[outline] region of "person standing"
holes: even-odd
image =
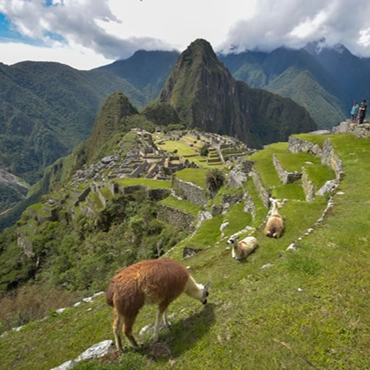
[[[356,123],[358,113],[359,109],[359,105],[357,101],[354,101],[352,108],[350,114],[351,112],[351,115],[352,123]]]
[[[361,124],[363,123],[366,116],[367,109],[367,105],[366,100],[363,100],[359,109],[359,124]]]

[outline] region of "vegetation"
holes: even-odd
[[[142,110],[146,119],[167,129],[183,129],[187,122],[177,123],[178,117],[194,111],[194,128],[202,108],[208,104],[207,100],[202,100],[204,92],[196,93],[195,89],[200,78],[198,71],[205,64],[205,72],[216,71],[213,82],[224,83],[219,65],[210,65],[213,54],[201,47],[203,39],[194,43],[194,52],[183,57],[185,71],[177,86],[185,86],[185,91],[178,90],[173,96],[174,102],[183,105],[181,112],[175,111],[171,105],[159,101],[159,97],[167,79],[175,68],[179,52],[139,51],[131,57],[91,71],[79,71],[62,64],[40,62],[23,62],[12,66],[0,65],[0,115],[2,119],[0,130],[0,165],[32,185],[42,178],[45,168],[59,158],[68,154],[77,145],[89,137],[97,113],[104,100],[112,93],[122,90],[134,106]],[[246,82],[250,87],[264,89],[291,99],[306,109],[320,129],[329,129],[347,117],[354,97],[366,97],[369,93],[368,85],[363,83],[369,72],[366,58],[357,58],[344,48],[340,47],[317,54],[314,48],[291,50],[280,48],[269,53],[251,52],[215,56],[225,65],[235,79]],[[269,108],[276,105],[263,99],[261,109],[266,111],[266,121],[258,117],[252,117],[263,129],[256,127],[250,132],[243,130],[253,141],[253,147],[261,147],[264,143],[261,137],[271,131],[268,124],[280,117]],[[4,211],[20,200],[9,188],[0,187],[0,211]],[[219,101],[210,112],[217,112],[221,106],[223,111],[238,113],[237,106],[231,102],[221,105]],[[301,116],[293,114],[282,119],[281,127],[285,127],[286,122],[293,126],[303,121]],[[232,133],[226,128],[214,131],[234,136],[240,134],[239,128]],[[279,136],[278,140],[285,141],[290,133],[297,132],[296,128],[283,136]],[[214,121],[225,122],[237,121],[221,119]],[[211,132],[212,124],[206,129]],[[183,94],[181,99],[175,94]],[[291,106],[286,112],[292,112]],[[276,141],[269,139],[265,143]],[[186,86],[187,79],[191,82]],[[15,214],[11,219],[17,219]],[[6,222],[7,227],[12,223]]]
[[[206,183],[207,189],[211,195],[213,197],[214,197],[220,188],[224,185],[225,179],[225,175],[223,171],[217,168],[213,169],[208,170],[206,177]]]
[[[120,61],[93,71],[78,71],[66,66],[55,63],[24,62],[13,66],[0,66],[1,73],[0,112],[5,124],[0,129],[0,143],[2,150],[0,157],[0,165],[33,186],[40,180],[44,182],[45,170],[57,160],[67,155],[91,135],[89,143],[84,149],[84,160],[76,163],[81,166],[85,163],[92,163],[103,156],[109,154],[117,141],[134,126],[153,132],[158,125],[165,131],[172,129],[181,129],[185,126],[235,136],[252,147],[259,148],[276,140],[286,140],[289,134],[313,130],[317,127],[306,110],[292,101],[266,91],[251,89],[244,83],[235,81],[205,40],[197,40],[181,55],[173,69],[174,63],[178,56],[177,52],[139,52],[129,61]],[[19,200],[6,188],[0,186],[0,211],[4,211]],[[0,222],[9,227],[29,201],[25,201],[16,212],[8,215],[6,221]],[[250,111],[250,115],[241,114],[241,106]],[[230,132],[229,122],[234,122],[234,132]],[[217,96],[209,97],[210,91],[218,91]],[[146,106],[141,115],[137,110]],[[224,91],[236,91],[232,96]],[[2,198],[10,200],[1,202]],[[149,55],[153,60],[149,62]]]
[[[315,226],[313,232],[301,238],[321,217],[327,204],[327,197],[318,195],[312,203],[298,198],[295,188],[281,186],[287,199],[280,211],[285,220],[286,230],[282,238],[275,240],[263,236],[263,222],[268,211],[262,205],[251,178],[238,190],[221,187],[215,201],[227,195],[240,195],[246,190],[255,203],[255,214],[244,212],[244,202],[233,204],[226,213],[205,221],[193,235],[156,220],[156,205],[149,201],[142,191],[110,198],[97,217],[90,218],[82,213],[73,221],[43,223],[32,241],[36,255],[31,260],[23,257],[16,262],[26,271],[26,260],[32,265],[27,279],[32,278],[26,286],[19,278],[18,284],[23,285],[14,296],[6,295],[1,299],[0,310],[1,330],[6,332],[10,327],[29,323],[19,331],[9,331],[1,339],[2,352],[7,353],[0,367],[25,369],[32,368],[49,369],[77,356],[90,345],[112,337],[111,328],[112,312],[101,296],[95,297],[92,303],[82,303],[78,308],[71,305],[85,295],[104,290],[116,269],[139,259],[157,257],[163,254],[183,262],[199,282],[211,281],[209,303],[202,309],[197,302],[182,297],[170,306],[173,316],[171,331],[161,329],[159,343],[152,343],[150,330],[139,338],[144,347],[137,351],[129,348],[119,357],[112,351],[102,359],[79,363],[75,369],[158,368],[243,368],[247,362],[254,369],[275,368],[308,368],[343,369],[368,367],[368,332],[366,324],[370,319],[367,308],[368,264],[365,254],[369,233],[358,215],[360,211],[367,220],[370,211],[366,205],[368,200],[361,190],[366,185],[369,166],[368,139],[358,139],[351,135],[337,135],[329,137],[343,164],[345,175],[334,198],[334,205],[321,224]],[[271,173],[272,154],[278,156],[284,166],[293,169],[306,159],[312,162],[318,179],[328,177],[328,172],[313,156],[288,154],[285,143],[278,143],[252,156],[265,187],[277,186],[279,182]],[[229,236],[244,229],[247,224],[251,227],[245,234],[253,233],[259,241],[259,248],[245,261],[234,261],[225,242]],[[5,230],[1,235],[1,260],[14,261],[17,251],[6,246],[15,245],[15,228]],[[166,197],[163,203],[194,215],[198,214],[199,208],[188,202]],[[154,321],[155,307],[144,307],[138,318],[137,330]],[[179,171],[183,179],[191,180],[209,174],[208,170]],[[194,256],[182,261],[182,249],[186,246],[202,250]],[[322,137],[315,135],[303,135],[304,139],[322,144]],[[28,212],[43,212],[43,207],[35,205]],[[292,242],[298,247],[296,251],[285,250]],[[55,308],[70,306],[62,313],[56,313]],[[4,279],[5,263],[0,275]],[[46,320],[34,321],[48,315]],[[21,307],[26,300],[30,304]],[[134,179],[125,184],[134,184]],[[9,284],[2,287],[10,290]],[[40,346],[40,341],[49,345]]]
[[[131,195],[112,198],[100,213],[95,226],[82,214],[71,224],[49,222],[34,240],[41,267],[33,271],[34,283],[23,286],[14,297],[4,296],[1,301],[0,316],[3,330],[32,321],[19,331],[10,331],[1,338],[2,352],[7,353],[0,368],[51,368],[77,356],[90,345],[112,337],[111,330],[112,311],[99,295],[90,303],[83,303],[57,314],[51,300],[61,307],[67,302],[70,306],[81,297],[104,289],[116,268],[142,258],[158,255],[158,241],[161,240],[161,252],[184,263],[199,282],[211,281],[209,303],[202,309],[197,302],[182,297],[170,306],[170,311],[176,314],[170,331],[161,329],[159,343],[152,343],[150,330],[139,338],[144,347],[137,351],[129,348],[119,357],[113,352],[100,359],[78,363],[75,369],[158,368],[243,368],[247,362],[254,369],[275,368],[308,368],[343,369],[368,367],[368,332],[365,326],[370,317],[367,311],[368,262],[365,257],[367,241],[370,237],[358,215],[370,216],[362,190],[366,183],[369,168],[368,139],[358,139],[349,134],[329,137],[343,163],[345,174],[334,197],[334,206],[325,219],[312,233],[300,239],[321,216],[327,204],[327,197],[318,197],[312,203],[296,198],[294,190],[285,189],[288,199],[280,211],[286,222],[286,231],[282,238],[276,240],[264,237],[262,227],[267,211],[261,204],[250,177],[243,187],[255,202],[255,214],[245,213],[242,202],[232,205],[227,213],[203,222],[200,228],[192,235],[176,232],[155,220],[154,204],[143,200],[144,194],[140,191]],[[226,244],[227,237],[239,231],[248,224],[261,245],[245,262],[232,260]],[[298,164],[297,155],[291,154],[291,161],[282,144],[270,146],[253,157],[263,183],[268,186],[276,181],[268,176],[272,160],[271,151],[277,155],[286,166]],[[154,321],[155,307],[144,307],[138,318],[137,330]],[[167,198],[167,203],[195,215],[197,211],[185,202]],[[195,256],[182,260],[183,246],[203,249]],[[14,229],[1,233],[2,246],[13,244]],[[326,172],[314,157],[304,155],[313,165],[322,176]],[[224,195],[239,193],[224,186],[218,191]],[[303,135],[306,140],[319,142],[323,139],[315,135]],[[292,242],[299,248],[295,251],[285,251]],[[34,321],[46,315],[50,316],[42,321]],[[31,303],[25,307],[20,306],[26,300]],[[229,222],[221,232],[221,223]],[[47,342],[49,346],[40,346],[39,342]],[[32,211],[37,212],[42,208],[35,206]]]
[[[34,184],[24,202],[6,213],[8,227],[0,235],[0,324],[2,361],[0,368],[49,369],[77,356],[91,345],[111,337],[111,308],[105,304],[103,296],[95,296],[92,302],[73,303],[105,289],[111,276],[119,269],[142,259],[167,256],[182,262],[199,282],[211,281],[210,300],[203,309],[196,303],[183,296],[169,308],[175,313],[171,330],[161,330],[159,343],[153,343],[150,330],[140,337],[143,347],[138,351],[129,349],[119,357],[112,349],[104,358],[78,364],[75,369],[242,368],[298,368],[353,369],[370,367],[369,356],[368,270],[367,247],[370,236],[366,222],[370,215],[367,196],[364,192],[368,181],[369,163],[369,139],[360,139],[350,135],[301,135],[297,137],[322,145],[328,137],[343,162],[345,173],[336,191],[331,194],[332,207],[328,208],[329,193],[307,203],[300,181],[286,185],[282,185],[271,160],[275,154],[285,169],[295,171],[305,165],[309,177],[318,189],[335,174],[310,154],[290,154],[284,141],[273,144],[249,157],[269,194],[285,200],[281,211],[286,227],[283,237],[276,240],[263,236],[263,225],[268,212],[251,177],[238,189],[227,188],[228,169],[217,158],[218,154],[210,149],[207,158],[200,157],[204,142],[193,135],[181,135],[181,140],[167,140],[166,131],[184,125],[176,116],[197,123],[204,102],[208,101],[205,92],[197,90],[206,75],[211,83],[234,87],[251,105],[250,114],[258,126],[234,125],[235,133],[246,134],[259,145],[286,136],[291,129],[297,133],[300,122],[311,123],[305,112],[290,101],[231,80],[203,40],[198,40],[181,57],[184,69],[175,68],[159,99],[141,114],[122,93],[116,92],[105,101],[95,123],[91,140],[80,144],[71,155],[59,159],[48,167],[50,150],[54,149],[58,156],[71,150],[72,143],[67,142],[69,123],[73,122],[74,140],[80,141],[84,134],[84,121],[79,126],[79,111],[93,107],[95,95],[112,87],[104,82],[105,71],[79,74],[69,67],[57,66],[56,78],[66,82],[49,94],[44,88],[51,64],[25,63],[10,67],[0,66],[4,88],[0,93],[0,108],[7,122],[0,130],[0,140],[6,148],[16,148],[23,161],[18,171],[30,171],[31,185],[40,177],[40,168],[46,168],[42,180]],[[108,171],[93,178],[75,178],[74,173],[112,154],[123,160],[130,150],[140,150],[145,143],[130,129],[138,126],[152,133],[160,122],[167,124],[162,133],[155,135],[159,147],[201,166],[177,172],[176,177],[211,191],[206,204],[200,206],[179,198],[181,191],[175,188],[177,196],[167,196],[175,182],[140,179],[113,179]],[[260,247],[244,261],[234,261],[225,240],[234,233],[256,235]],[[160,220],[158,209],[167,207],[187,214],[196,221],[200,214],[206,220],[180,226]],[[25,105],[19,100],[11,107],[5,98],[18,88],[12,84],[21,79]],[[138,318],[137,330],[154,320],[156,307],[146,307]],[[230,114],[238,116],[239,102],[222,101]],[[71,95],[68,84],[75,86],[85,96],[80,102]],[[184,247],[195,248],[196,255],[183,260]],[[6,153],[0,159],[9,168],[15,165]],[[65,108],[58,101],[67,101],[73,113],[64,117]],[[120,186],[143,185],[120,193],[115,184]],[[297,81],[309,81],[307,74],[297,74]],[[263,73],[259,69],[253,77],[263,80]],[[207,106],[208,112],[221,113],[217,109]],[[131,84],[130,89],[137,97],[139,92]],[[34,72],[32,77],[25,72],[29,67]],[[150,194],[157,194],[162,200],[152,199]],[[123,83],[120,76],[113,86]],[[92,96],[85,92],[94,86]],[[225,152],[231,159],[233,150]],[[45,111],[49,120],[41,118]],[[69,306],[64,312],[56,309]],[[293,244],[297,250],[287,250]]]

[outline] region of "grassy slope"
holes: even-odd
[[[177,313],[172,320],[172,331],[162,330],[159,343],[155,344],[150,340],[150,332],[138,339],[144,346],[138,351],[128,349],[119,359],[112,355],[106,357],[104,362],[98,360],[77,365],[75,369],[246,369],[364,369],[370,367],[370,313],[368,309],[370,278],[368,271],[370,267],[369,250],[370,231],[367,226],[370,215],[370,197],[366,192],[370,167],[370,139],[358,139],[350,135],[332,136],[332,143],[343,161],[345,175],[338,189],[345,194],[334,194],[334,206],[327,217],[314,232],[299,242],[300,247],[296,252],[285,251],[288,245],[302,235],[321,215],[327,201],[321,197],[312,203],[289,199],[281,210],[286,222],[286,231],[282,239],[272,240],[264,237],[260,229],[255,233],[260,243],[259,249],[244,262],[232,260],[224,240],[220,241],[219,226],[223,220],[219,217],[210,221],[210,232],[207,244],[207,233],[194,244],[208,247],[196,256],[183,261],[198,282],[212,281],[209,303],[204,307],[184,295],[171,305],[169,313]],[[91,345],[105,339],[114,339],[111,332],[112,312],[101,295],[92,303],[87,303],[41,322],[31,323],[18,332],[10,332],[0,340],[0,351],[3,354],[0,369],[49,369],[75,357]],[[145,307],[139,316],[135,329],[136,337],[143,326],[154,322],[156,307]],[[178,246],[169,254],[180,261],[181,254]],[[258,205],[257,221],[263,220],[263,209]],[[322,140],[315,136],[301,135],[312,140]],[[273,267],[261,269],[266,263],[273,263]],[[253,190],[249,181],[246,186]]]

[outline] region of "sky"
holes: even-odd
[[[210,42],[215,52],[236,53],[247,50],[269,51],[282,46],[297,48],[303,47],[309,42],[324,40],[327,46],[343,44],[354,54],[361,57],[370,57],[370,1],[335,0],[123,0],[0,0],[0,62],[9,65],[25,60],[59,62],[80,70],[88,70],[111,63],[116,60],[129,58],[138,50],[175,50],[182,52],[196,39],[201,38]]]

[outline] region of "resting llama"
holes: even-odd
[[[232,258],[238,259],[238,260],[246,258],[249,254],[250,254],[257,248],[258,244],[257,240],[255,237],[251,236],[247,237],[240,241],[239,242],[237,237],[233,236],[227,241],[227,244],[233,244],[232,251]]]
[[[125,268],[113,277],[106,293],[106,303],[114,308],[114,316],[113,331],[117,350],[123,352],[121,337],[123,324],[124,326],[124,333],[131,345],[135,348],[139,347],[132,333],[133,326],[140,309],[146,304],[157,304],[158,308],[154,330],[154,339],[158,341],[158,334],[161,318],[167,327],[170,325],[167,318],[167,309],[170,303],[180,296],[183,293],[206,304],[208,293],[209,283],[205,286],[196,283],[186,268],[179,263],[167,258],[144,260]]]
[[[281,207],[281,203],[276,200],[272,199],[271,198],[272,206],[272,210],[270,215],[268,219],[264,230],[264,234],[269,237],[271,237],[278,238],[282,236],[284,229],[284,224],[282,216],[279,213],[277,209]]]

